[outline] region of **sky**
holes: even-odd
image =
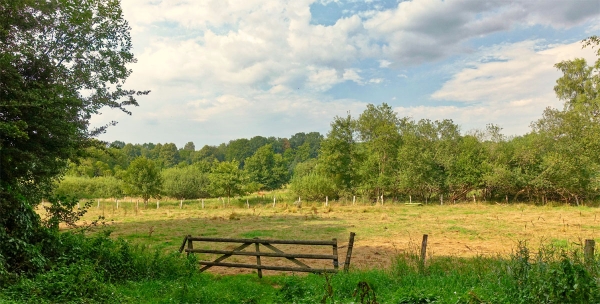
[[[334,117],[350,114],[356,117],[370,104],[388,103],[401,117],[433,120],[452,119],[465,133],[492,123],[502,127],[505,135],[522,135],[530,131],[530,123],[540,118],[545,107],[562,108],[562,102],[555,97],[553,86],[561,74],[553,65],[558,62],[575,58],[584,58],[589,62],[595,61],[594,51],[589,48],[582,49],[581,40],[592,35],[600,35],[600,0],[414,0],[410,1],[346,0],[201,0],[122,0],[124,16],[132,28],[133,51],[138,61],[129,67],[134,71],[126,83],[127,88],[152,91],[148,96],[140,96],[131,116],[108,108],[92,118],[92,126],[99,126],[114,120],[119,122],[99,138],[106,141],[120,140],[128,143],[173,142],[180,148],[191,140],[198,149],[204,145],[215,145],[235,139],[257,136],[289,137],[295,133],[316,131],[326,134]]]

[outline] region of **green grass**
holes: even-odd
[[[233,275],[218,275],[198,272],[197,260],[201,256],[178,254],[163,254],[160,250],[134,245],[124,239],[112,240],[106,232],[85,238],[82,234],[63,233],[53,249],[62,253],[51,269],[39,273],[32,277],[16,277],[0,286],[0,303],[241,303],[360,303],[361,299],[376,299],[380,303],[597,303],[600,299],[600,254],[594,261],[583,261],[580,245],[570,242],[565,249],[562,240],[554,240],[534,253],[521,242],[510,258],[477,256],[468,258],[447,256],[428,258],[425,265],[419,260],[417,247],[396,255],[388,269],[357,270],[333,275],[304,275],[282,274],[258,278],[255,274]],[[249,235],[262,235],[271,231],[250,231]]]

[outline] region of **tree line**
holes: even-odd
[[[375,201],[387,198],[392,200],[449,201],[463,200],[528,201],[546,202],[550,200],[578,204],[582,201],[598,198],[600,185],[600,96],[600,58],[590,67],[583,58],[560,62],[555,65],[564,75],[557,80],[554,90],[564,104],[564,110],[547,108],[540,119],[531,123],[531,131],[521,136],[505,136],[500,126],[489,124],[485,129],[461,132],[460,126],[450,120],[414,120],[409,117],[402,117],[387,104],[370,105],[357,117],[348,116],[334,118],[326,138],[317,132],[294,134],[290,139],[258,136],[248,139],[238,139],[216,146],[205,146],[197,150],[191,141],[179,150],[175,144],[126,144],[117,140],[103,149],[87,148],[88,157],[77,163],[71,163],[67,175],[58,188],[60,193],[92,197],[117,197],[125,195],[139,195],[146,199],[162,194],[180,199],[222,196],[230,197],[260,190],[271,190],[288,186],[296,194],[310,200],[332,199],[359,195]],[[598,46],[598,38],[594,36],[584,41],[584,46]],[[155,177],[150,183],[149,174]]]
[[[90,147],[85,150],[86,157],[76,162],[71,162],[64,178],[54,192],[61,195],[74,195],[81,198],[119,198],[126,195],[142,197],[146,203],[151,197],[158,198],[162,195],[179,199],[192,199],[210,197],[231,197],[261,190],[271,190],[280,188],[288,183],[296,166],[317,157],[323,136],[317,132],[304,133],[300,132],[288,138],[281,138],[256,136],[250,139],[238,139],[216,146],[206,145],[197,151],[193,142],[189,142],[180,149],[173,143],[160,144],[133,144],[116,141],[109,144],[105,147]]]

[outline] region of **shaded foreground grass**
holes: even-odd
[[[80,234],[64,233],[61,237],[61,258],[56,260],[53,268],[32,278],[17,278],[1,281],[0,302],[5,303],[316,303],[370,303],[374,300],[380,303],[599,303],[600,258],[584,263],[579,247],[559,248],[550,245],[532,253],[524,244],[520,244],[509,258],[493,257],[432,257],[423,268],[417,255],[407,252],[397,255],[388,269],[353,271],[330,276],[318,275],[275,275],[259,279],[254,275],[217,275],[197,272],[197,262],[194,256],[187,258],[183,255],[163,253],[134,245],[122,239],[112,240],[106,232],[88,238]]]

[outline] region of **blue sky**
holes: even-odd
[[[99,138],[136,143],[153,142],[173,142],[180,146],[191,140],[199,147],[257,135],[287,137],[299,132],[317,131],[326,134],[333,117],[347,114],[359,115],[368,104],[388,103],[403,117],[418,119],[453,119],[465,133],[492,123],[502,126],[506,135],[520,135],[528,132],[530,123],[539,118],[546,107],[562,107],[553,92],[554,82],[560,75],[552,64],[579,56],[593,62],[595,58],[591,49],[582,49],[580,41],[588,36],[600,34],[600,0],[489,0],[418,0],[406,1],[298,0],[286,1],[242,0],[238,1],[210,0],[196,1],[122,0],[124,15],[131,25],[135,56],[139,59],[126,86],[140,90],[151,89],[150,95],[138,98],[140,106],[132,110],[132,117],[109,109],[91,120],[95,126],[114,120],[120,123]]]

